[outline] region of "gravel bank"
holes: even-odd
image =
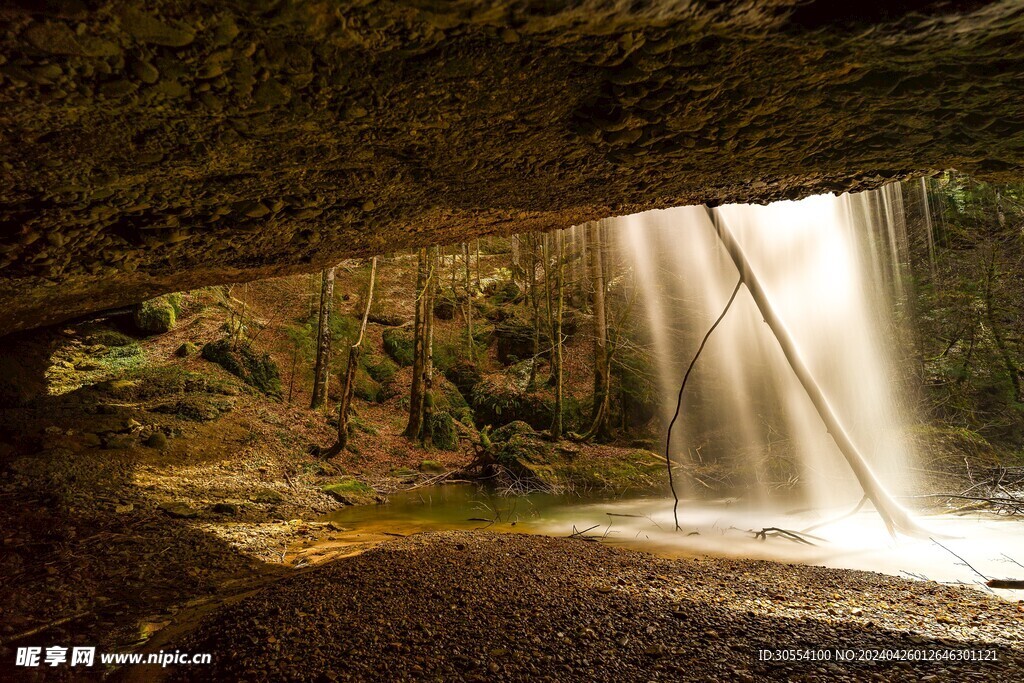
[[[200,675],[219,680],[675,680],[728,681],[781,680],[1020,680],[1024,673],[1024,605],[1000,601],[972,590],[875,574],[764,562],[714,559],[669,560],[577,540],[470,532],[443,532],[387,542],[359,556],[341,560],[282,581],[237,604],[210,615],[193,633],[174,645],[184,651],[213,653],[214,663]],[[835,662],[761,662],[758,649],[848,648],[855,650],[994,650],[999,661]],[[196,667],[179,667],[171,673],[179,680],[195,679]]]

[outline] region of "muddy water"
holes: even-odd
[[[1024,522],[980,514],[921,516],[920,522],[932,535],[927,538],[891,538],[875,513],[869,509],[850,515],[850,509],[806,511],[752,507],[733,499],[714,501],[682,501],[679,533],[674,531],[671,500],[661,497],[588,497],[541,494],[506,498],[470,485],[446,485],[393,494],[385,505],[347,507],[324,518],[349,530],[348,537],[367,541],[434,530],[469,529],[565,536],[575,535],[670,557],[714,556],[759,559],[869,571],[944,582],[960,582],[1008,599],[1024,599],[1024,592],[985,589],[982,577],[1024,579]],[[794,537],[768,532],[763,537],[757,533],[769,526],[795,532],[808,543],[798,542]]]

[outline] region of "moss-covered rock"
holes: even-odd
[[[419,468],[420,472],[435,474],[441,473],[445,471],[445,467],[437,461],[428,459],[425,459],[420,463]]]
[[[362,505],[377,502],[378,496],[373,488],[361,481],[352,477],[346,477],[337,482],[325,485],[321,489],[323,493],[346,505]]]
[[[550,426],[553,414],[552,408],[553,404],[549,396],[539,391],[525,391],[517,387],[507,378],[500,375],[492,375],[484,378],[472,388],[472,405],[477,424],[497,426],[506,425],[514,421],[524,421],[536,429],[543,429]]]
[[[496,348],[498,360],[505,365],[511,365],[515,363],[533,357],[534,331],[533,325],[517,317],[511,317],[495,325]],[[541,335],[538,350],[549,347],[546,335]]]
[[[411,333],[402,329],[388,329],[383,334],[382,338],[384,350],[399,366],[406,367],[411,366],[414,361],[414,339]]]
[[[483,376],[480,370],[476,364],[467,360],[463,360],[456,363],[444,371],[445,376],[458,390],[464,398],[472,397],[474,387],[482,380]]]
[[[364,368],[358,368],[356,372],[353,392],[355,396],[366,401],[373,402],[378,402],[382,400],[382,387]]]
[[[376,381],[382,384],[387,384],[393,381],[394,377],[398,370],[398,365],[389,358],[385,356],[375,355],[364,355],[360,358],[368,374]]]
[[[208,422],[218,419],[223,413],[230,412],[232,406],[228,401],[201,394],[186,396],[174,401],[158,405],[150,409],[153,412],[173,415],[196,422]]]
[[[184,342],[176,349],[175,354],[176,356],[184,358],[194,356],[199,351],[199,347],[194,342]]]
[[[161,450],[167,446],[167,436],[161,431],[155,431],[148,437],[144,443],[147,446],[154,449]]]
[[[175,306],[172,302],[173,295],[166,295],[143,302],[136,307],[132,316],[132,321],[136,329],[143,334],[161,334],[169,331],[174,328],[177,318],[177,314]]]
[[[258,355],[245,342],[234,342],[230,339],[225,338],[205,344],[202,349],[202,357],[221,366],[229,372],[237,376],[250,385],[271,396],[280,397],[281,393],[280,375],[277,366],[267,354]]]
[[[429,427],[433,446],[442,450],[456,450],[458,446],[458,432],[455,426],[453,417],[450,413],[446,412],[431,413]]]
[[[434,315],[437,319],[447,321],[454,319],[458,306],[454,298],[449,295],[437,296],[433,309]]]

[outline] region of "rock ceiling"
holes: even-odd
[[[24,329],[182,289],[316,269],[332,260],[487,234],[563,227],[601,217],[682,204],[770,200],[870,188],[884,182],[953,167],[993,181],[1018,177],[1024,156],[1024,2],[749,0],[742,2],[659,0],[477,1],[266,0],[202,1],[15,0],[0,11],[0,333]]]

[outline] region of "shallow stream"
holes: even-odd
[[[574,535],[671,557],[713,556],[758,559],[870,571],[950,583],[961,582],[1010,600],[1024,599],[1024,591],[994,590],[984,587],[982,577],[1024,579],[1024,522],[980,513],[921,516],[918,520],[932,534],[926,538],[891,537],[876,514],[869,508],[850,515],[850,508],[820,511],[754,508],[734,499],[711,501],[683,500],[679,506],[680,531],[674,531],[672,500],[664,497],[623,497],[534,494],[515,497],[500,496],[475,486],[452,484],[392,494],[385,505],[347,507],[325,518],[354,531],[405,535],[426,531],[470,529],[566,536]],[[770,531],[761,538],[756,532],[771,527],[793,532],[812,545]]]

